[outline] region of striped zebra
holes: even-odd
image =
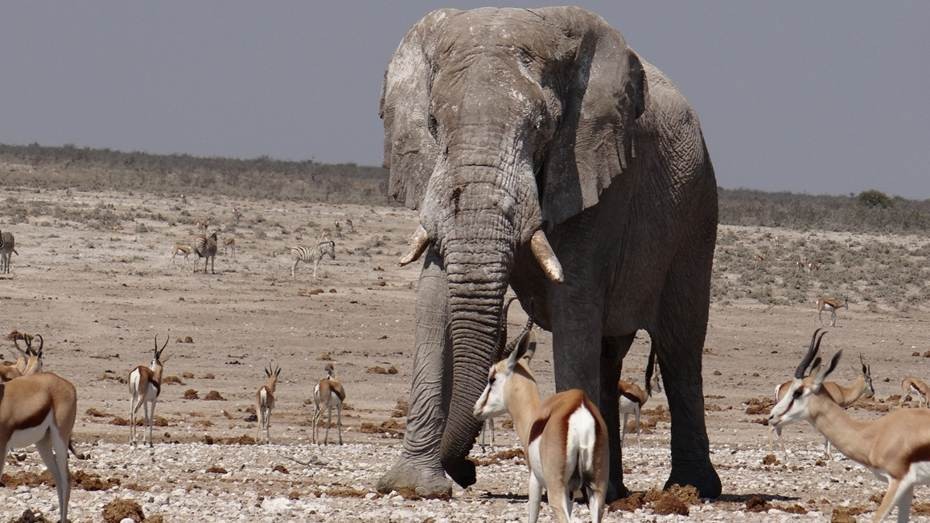
[[[205,258],[204,274],[206,274],[208,261],[210,265],[211,274],[215,274],[214,266],[215,258],[217,251],[217,232],[213,232],[210,236],[206,236],[204,230],[204,234],[197,238],[194,247],[194,251],[198,256],[198,258]]]
[[[335,258],[335,246],[334,241],[328,239],[320,241],[316,247],[297,246],[288,248],[295,259],[292,269],[292,278],[296,278],[296,271],[297,265],[301,262],[313,264],[313,279],[317,279],[317,270],[320,262],[327,254],[333,261]]]
[[[10,273],[11,255],[14,253],[18,255],[18,253],[15,249],[15,241],[13,233],[9,232],[0,232],[0,273]]]

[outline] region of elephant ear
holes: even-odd
[[[543,179],[539,182],[543,193],[541,200],[544,220],[551,224],[561,223],[597,203],[601,194],[627,167],[629,159],[635,155],[633,141],[635,121],[645,111],[648,93],[646,77],[640,58],[626,45],[622,35],[605,24],[602,28],[583,37],[568,82],[560,125],[546,160]]]
[[[384,166],[390,170],[389,193],[396,200],[413,209],[420,206],[427,182],[436,162],[438,147],[429,127],[429,97],[432,71],[431,58],[434,35],[450,14],[450,10],[440,10],[429,13],[409,30],[395,52],[385,73],[379,111],[385,129],[384,150]]]

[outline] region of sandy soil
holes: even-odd
[[[524,519],[527,473],[521,459],[496,459],[479,470],[479,482],[468,491],[456,490],[453,501],[422,501],[374,494],[374,483],[398,453],[404,418],[393,413],[409,388],[416,267],[400,268],[395,264],[415,223],[415,213],[398,208],[215,199],[209,202],[159,198],[153,195],[21,190],[11,196],[31,209],[24,221],[0,224],[17,235],[12,275],[0,277],[1,330],[17,329],[45,335],[45,367],[75,382],[80,397],[75,442],[91,458],[72,462],[72,469],[121,483],[104,490],[74,489],[71,506],[73,521],[100,521],[104,503],[125,497],[141,503],[146,515],[163,515],[166,521],[197,520],[459,521]],[[878,504],[869,498],[884,488],[867,470],[839,456],[822,460],[821,440],[810,427],[798,426],[785,431],[793,456],[762,464],[771,451],[768,428],[758,423],[765,414],[746,414],[747,401],[771,397],[774,384],[788,379],[818,321],[812,306],[764,306],[737,299],[713,305],[704,358],[708,424],[713,454],[727,494],[721,501],[691,505],[689,518],[704,520],[824,520],[842,505],[866,517]],[[825,351],[843,348],[847,357],[837,374],[838,381],[853,380],[855,355],[861,352],[872,365],[878,400],[850,410],[856,417],[877,417],[905,374],[930,375],[930,358],[911,355],[925,353],[928,313],[912,308],[908,313],[874,312],[853,305],[824,340]],[[128,415],[127,373],[150,360],[154,337],[171,333],[165,374],[181,381],[164,385],[156,414],[165,420],[155,431],[155,451],[128,449],[128,427],[115,424]],[[329,361],[346,385],[345,446],[314,447],[310,442],[311,393]],[[58,515],[53,487],[16,485],[17,481],[44,470],[34,450],[24,449],[6,459],[7,488],[0,488],[0,521],[16,517],[28,508],[53,517]],[[640,492],[660,487],[668,473],[668,420],[659,409],[646,417],[657,424],[644,435],[641,452],[632,442],[625,461],[628,487]],[[216,258],[216,275],[195,274],[196,263],[170,259],[172,243],[193,238],[195,220],[212,215],[222,238],[235,236],[238,252]],[[273,446],[217,444],[222,439],[256,435],[256,424],[245,421],[263,378],[262,367],[273,358],[283,367],[271,429]],[[311,281],[312,268],[301,265],[292,281],[286,245],[314,244],[325,227],[336,241],[336,259],[322,262],[319,281]],[[533,367],[546,395],[553,390],[549,339],[545,334]],[[624,374],[641,381],[649,343],[644,334],[626,360]],[[656,514],[652,503],[636,512],[612,511],[609,521],[683,518]],[[498,451],[517,445],[510,431],[498,429]],[[201,398],[216,390],[224,400],[182,399],[189,388]],[[728,231],[754,239],[759,231],[727,227]],[[233,205],[243,210],[240,224],[233,224]],[[646,407],[664,407],[664,396],[658,395]],[[919,487],[915,502],[927,501],[928,491]],[[510,324],[519,326],[522,314],[514,312]],[[748,512],[762,500],[761,512]],[[194,343],[176,343],[189,335]]]

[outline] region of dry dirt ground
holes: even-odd
[[[104,504],[122,497],[139,502],[147,516],[162,516],[165,521],[443,521],[522,520],[525,516],[527,472],[521,458],[505,451],[517,445],[512,433],[498,425],[497,449],[474,452],[481,461],[477,485],[447,501],[412,500],[375,494],[374,483],[398,455],[412,359],[415,267],[399,268],[396,263],[415,224],[415,213],[397,208],[192,198],[188,200],[127,193],[86,193],[7,188],[1,227],[17,235],[12,274],[0,277],[1,329],[44,334],[46,368],[75,382],[80,399],[74,441],[90,458],[71,461],[75,482],[71,504],[72,521],[101,521]],[[606,520],[670,520],[686,516],[657,514],[669,510],[685,511],[695,520],[730,521],[826,520],[833,516],[869,517],[884,486],[862,468],[838,456],[822,460],[821,440],[809,426],[798,426],[785,431],[793,455],[772,457],[768,428],[759,423],[769,409],[747,415],[747,403],[771,397],[774,384],[789,378],[818,322],[812,305],[763,305],[747,297],[726,294],[713,304],[704,358],[708,429],[725,496],[716,502],[666,503],[648,496],[643,507],[611,512]],[[869,418],[888,408],[904,374],[930,375],[926,338],[930,316],[919,308],[891,309],[853,303],[824,340],[824,350],[846,349],[837,379],[852,380],[857,352],[872,364],[878,400],[850,409],[854,417]],[[149,362],[155,336],[170,334],[165,384],[158,406],[154,449],[128,449],[128,397],[125,379],[132,367]],[[34,449],[22,449],[7,458],[0,495],[0,522],[19,517],[27,508],[57,518],[54,490],[34,476],[44,470]],[[668,473],[669,428],[664,395],[650,400],[641,450],[630,440],[625,462],[627,486],[641,492],[660,487]],[[311,445],[312,387],[330,361],[347,390],[343,447]],[[193,238],[195,221],[211,215],[221,238],[235,237],[238,252],[217,256],[216,275],[194,273],[199,263],[170,259],[172,243]],[[271,429],[273,445],[255,446],[242,436],[256,437],[256,424],[246,420],[263,377],[262,368],[272,358],[283,367]],[[314,244],[324,228],[336,242],[336,259],[322,262],[319,281],[311,281],[311,267],[301,265],[292,281],[286,245]],[[722,226],[729,248],[736,249],[742,237],[756,251],[767,247],[771,232]],[[545,334],[533,366],[546,394],[553,390],[549,339]],[[627,357],[624,374],[641,382],[648,345],[644,334]],[[930,513],[930,489],[916,490],[917,511]],[[243,211],[239,225],[234,224],[233,206]],[[799,237],[800,233],[776,230],[776,236]],[[522,314],[515,311],[509,321],[519,326]],[[872,245],[881,239],[860,237],[861,244]],[[222,400],[203,399],[216,390]],[[728,271],[740,262],[731,255]]]

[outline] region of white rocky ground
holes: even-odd
[[[103,505],[119,497],[138,501],[147,516],[162,515],[165,521],[371,521],[421,522],[426,521],[522,521],[526,514],[526,469],[520,457],[479,468],[479,483],[469,491],[456,490],[452,500],[406,500],[398,495],[379,496],[373,489],[373,479],[386,470],[393,458],[393,448],[377,444],[351,444],[321,448],[311,445],[249,445],[159,444],[153,449],[129,451],[123,444],[101,444],[90,449],[91,460],[72,461],[72,468],[122,483],[105,491],[72,490],[71,521],[101,521]],[[724,477],[726,494],[722,501],[701,503],[690,507],[688,516],[656,514],[650,506],[633,512],[612,511],[605,521],[775,521],[798,520],[822,521],[830,518],[834,507],[823,495],[840,494],[856,501],[848,504],[859,510],[874,510],[876,504],[867,498],[880,491],[880,484],[863,469],[843,459],[821,462],[821,451],[816,444],[793,452],[790,465],[762,465],[768,450],[726,446],[716,447],[713,458]],[[628,485],[636,491],[659,486],[667,473],[667,453],[663,438],[647,437],[642,452],[630,448],[627,458]],[[53,487],[48,486],[0,489],[0,520],[7,521],[29,508],[53,517],[58,514]],[[23,472],[41,473],[44,469],[35,452],[27,452],[24,462],[7,461],[6,473],[16,476]],[[762,512],[747,512],[746,501],[752,494],[760,494],[772,507]],[[797,504],[809,512],[802,515],[780,510]],[[578,505],[574,516],[584,521],[588,510]],[[541,520],[552,521],[551,513],[544,508]],[[926,516],[915,514],[915,520],[927,520]],[[208,472],[214,467],[227,471]]]

